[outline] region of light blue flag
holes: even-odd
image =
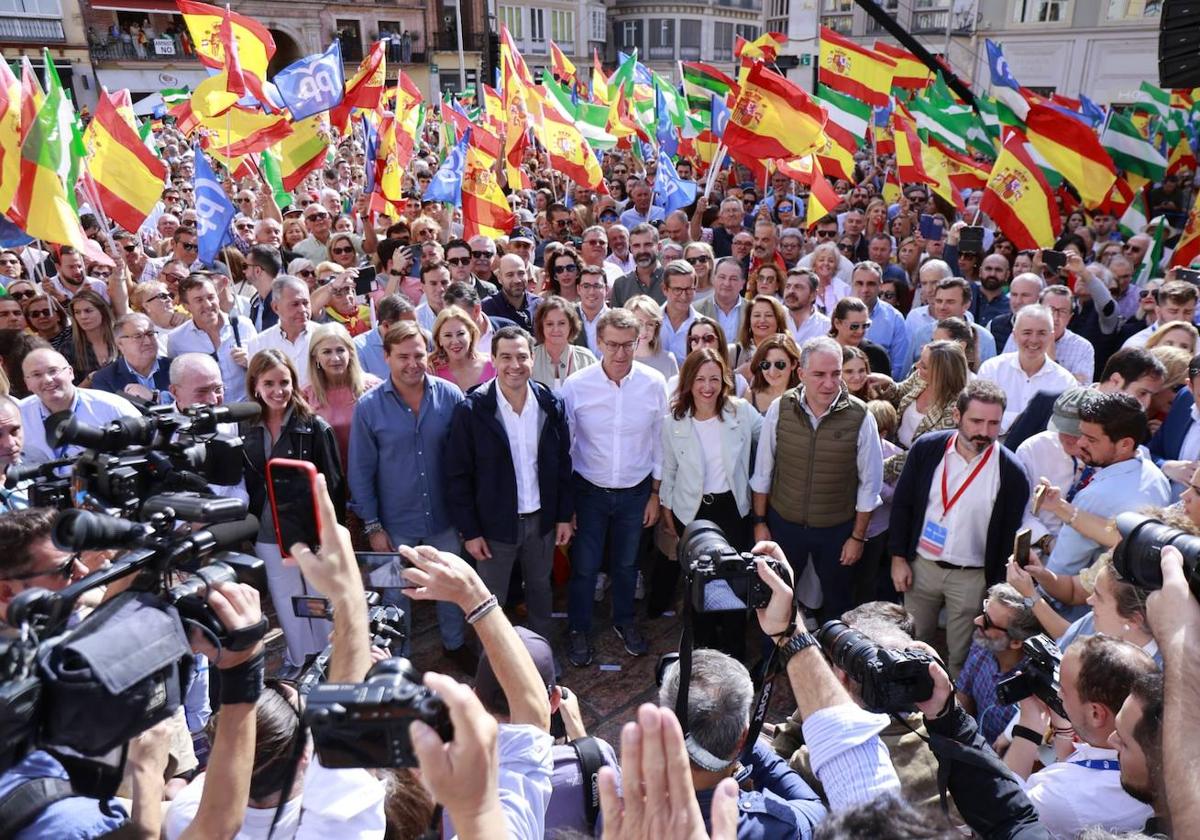
[[[664,156],[672,160],[678,154],[678,141],[674,125],[667,110],[666,102],[661,89],[656,84],[655,90],[656,138],[660,151],[660,157]]]
[[[713,94],[711,97],[711,121],[710,130],[718,139],[722,137],[730,118],[731,114],[730,110],[724,102],[723,97]]]
[[[198,258],[204,264],[211,265],[224,242],[231,238],[230,225],[236,214],[236,209],[226,195],[215,175],[206,157],[198,144],[194,148],[194,183],[195,207],[197,216]]]
[[[1080,100],[1082,104],[1082,113],[1094,127],[1098,125],[1104,121],[1106,117],[1104,109],[1094,101],[1085,95],[1081,95]]]
[[[472,131],[468,129],[460,140],[448,154],[427,187],[423,195],[423,200],[449,203],[457,207],[461,204],[461,196],[462,180],[467,150]]]
[[[695,182],[685,181],[679,177],[675,168],[669,160],[662,160],[659,164],[654,185],[654,191],[655,203],[659,204],[668,214],[674,211],[688,206],[695,201],[698,187]]]
[[[332,109],[342,101],[345,84],[340,42],[336,38],[323,53],[302,58],[280,71],[273,80],[282,100],[291,111],[293,120],[299,120]]]

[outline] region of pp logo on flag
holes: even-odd
[[[213,220],[222,218],[226,208],[224,204],[214,200],[206,193],[210,191],[220,191],[219,185],[209,182],[202,182],[197,184],[195,198],[198,238],[203,238],[216,231],[216,226]]]
[[[341,83],[330,69],[320,64],[314,64],[307,68],[296,70],[295,92],[296,98],[303,100],[312,100],[316,102],[327,103],[326,108],[332,107],[341,92]]]

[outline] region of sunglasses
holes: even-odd
[[[299,271],[298,270],[297,275],[301,277],[310,278],[315,276],[315,270],[311,269],[303,269]]]
[[[715,344],[718,340],[718,336],[711,334],[704,334],[706,335],[692,336],[689,340],[689,344],[694,345],[702,343],[705,344]]]
[[[138,247],[136,244],[128,244],[123,246],[125,251],[131,253],[136,251]]]
[[[579,271],[579,266],[573,262],[568,264],[559,264],[554,267],[553,273],[556,275],[564,273],[573,273],[577,274]]]
[[[879,297],[885,300],[892,301],[896,300],[897,296],[896,292],[892,291],[883,291],[879,293]]]
[[[990,603],[990,599],[985,599],[983,603],[983,610],[981,614],[982,622],[982,628],[985,632],[991,630],[996,630],[1007,633],[1009,628],[995,624],[988,614],[987,609]]]
[[[47,309],[43,309],[35,310],[31,309],[26,313],[29,318],[47,318],[51,316],[51,310]]]
[[[491,259],[496,255],[492,252],[486,251],[471,250],[471,255],[473,259]]]
[[[101,279],[108,279],[111,275],[111,271],[107,270],[93,269],[91,273],[94,278]]]
[[[709,262],[709,258],[706,256],[698,256],[694,257],[685,258],[687,262],[693,265],[705,264],[705,263]]]
[[[461,257],[457,258],[449,258],[444,261],[449,265],[456,266],[468,266],[471,262],[472,257]]]
[[[856,332],[868,330],[870,329],[872,322],[869,320],[862,323],[850,323],[846,325],[851,332]]]
[[[838,235],[836,231],[818,230],[815,233],[816,238],[823,239],[834,239]]]
[[[852,251],[854,246],[849,243],[838,243],[837,248],[841,251]]]
[[[786,360],[777,360],[773,362],[765,360],[758,364],[759,370],[765,372],[769,370],[773,367],[777,370],[786,370],[790,363]]]
[[[253,224],[244,224],[236,226],[239,231],[253,231]]]
[[[329,214],[324,212],[316,213],[306,214],[305,219],[308,221],[320,220],[329,218]]]
[[[76,564],[80,558],[80,553],[77,552],[69,556],[59,565],[50,570],[40,571],[31,571],[7,576],[1,579],[9,581],[25,581],[45,577],[58,577],[64,580],[68,580]]]
[[[160,301],[167,302],[172,299],[170,294],[166,292],[164,292],[151,296],[146,299],[146,302],[155,301]]]
[[[197,243],[185,243],[181,242],[180,245],[185,251],[191,252],[195,252],[199,249]]]
[[[31,299],[37,296],[37,292],[33,291],[24,291],[20,292],[10,292],[10,297],[17,300]]]
[[[355,249],[351,246],[347,246],[345,247],[340,247],[331,249],[332,254],[340,255],[344,255],[353,254]]]

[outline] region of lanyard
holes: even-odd
[[[985,454],[953,496],[948,498],[948,468],[947,457],[957,438],[955,434],[948,442],[943,461],[943,472],[941,484],[941,489],[943,505],[943,518],[948,515],[950,511],[988,462],[995,448],[995,444],[991,445]]]
[[[1111,771],[1120,769],[1119,760],[1091,759],[1089,760],[1069,761],[1070,764],[1096,770],[1106,770]]]

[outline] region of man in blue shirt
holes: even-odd
[[[890,304],[878,298],[882,283],[882,270],[877,262],[867,260],[856,263],[852,276],[852,293],[864,302],[868,308],[870,327],[865,338],[885,348],[892,363],[891,375],[897,381],[903,380],[907,369],[907,361],[909,353],[909,338],[903,316]]]
[[[366,372],[385,380],[391,375],[384,350],[383,339],[391,326],[402,321],[416,321],[414,306],[400,293],[393,293],[380,298],[375,305],[375,311],[378,327],[354,337],[353,342],[357,351],[362,369]]]
[[[350,437],[347,474],[354,511],[361,517],[373,552],[393,552],[400,545],[429,545],[446,552],[461,554],[461,546],[445,500],[444,451],[454,409],[465,397],[455,385],[426,373],[427,345],[416,322],[403,321],[393,325],[382,341],[390,375],[380,386],[364,395],[355,406]],[[461,667],[475,666],[465,645],[465,621],[462,611],[451,603],[439,601],[436,608],[445,652]]]

